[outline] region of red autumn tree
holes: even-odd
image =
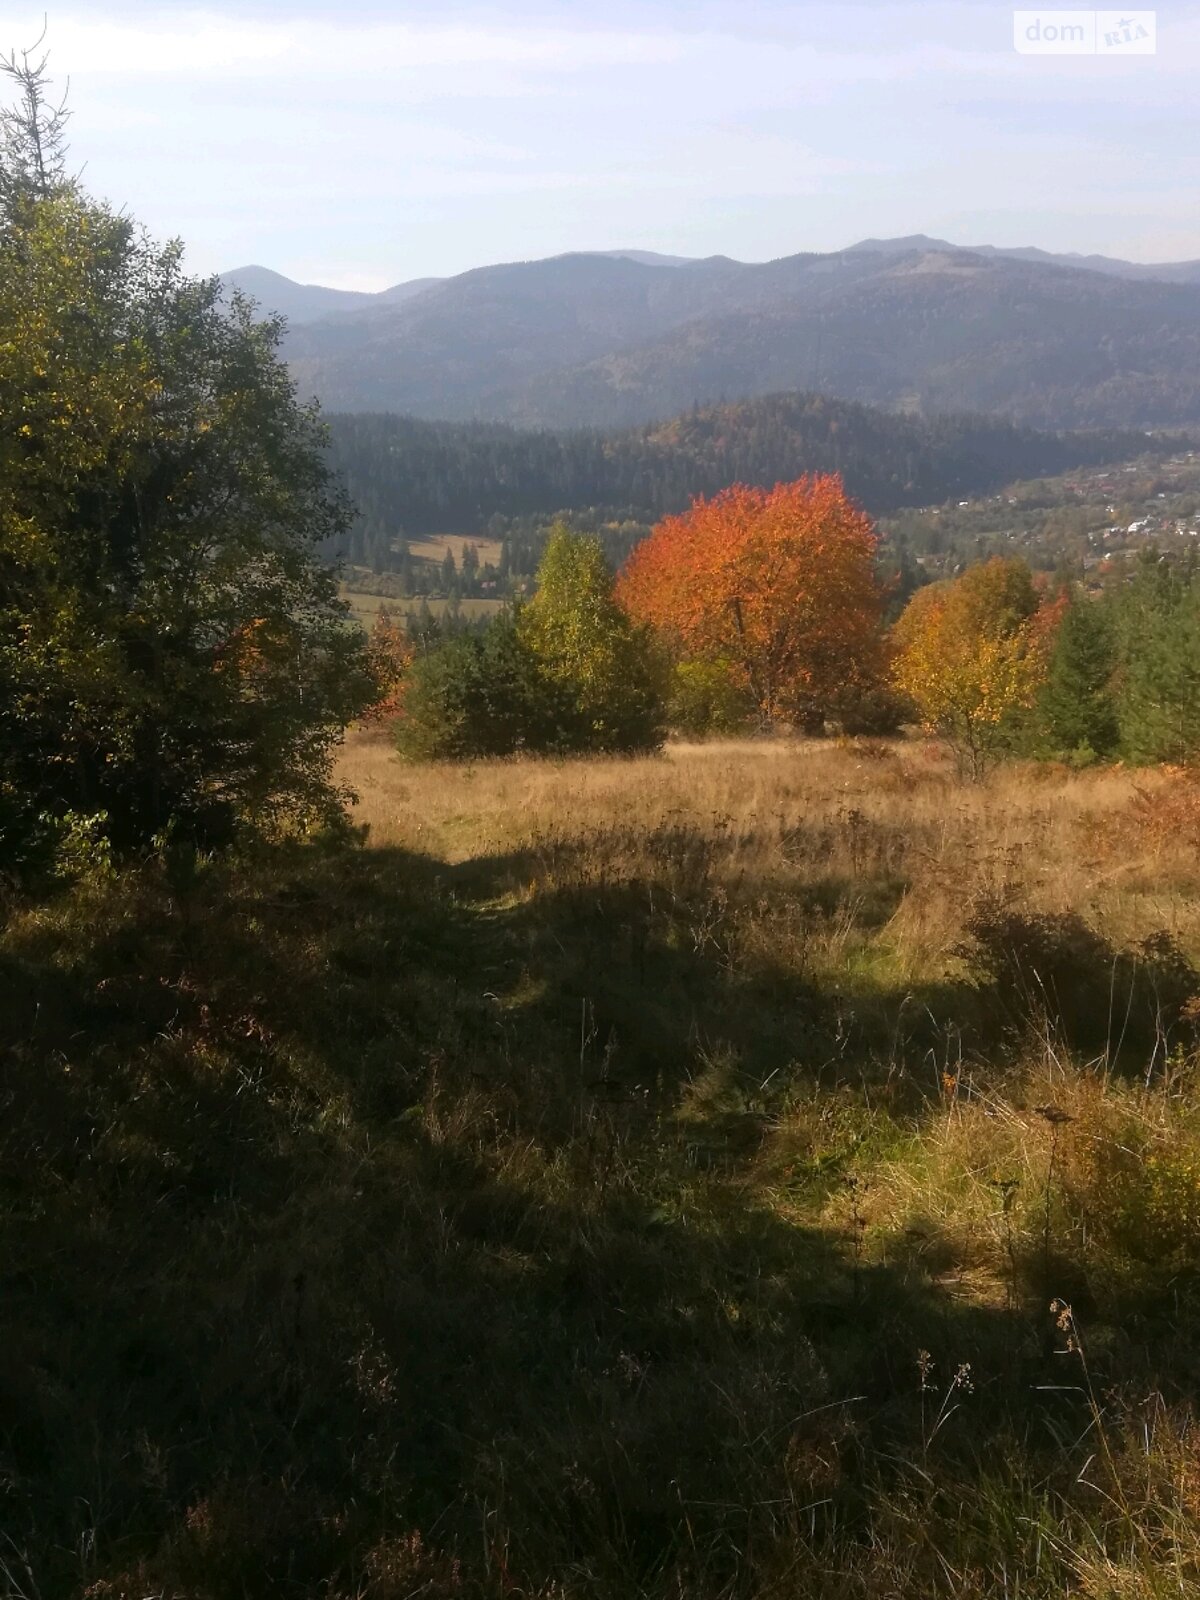
[[[839,475],[813,475],[767,490],[737,484],[709,500],[698,499],[686,513],[664,519],[633,553],[620,580],[619,597],[632,615],[656,627],[680,656],[726,662],[736,684],[749,691],[764,719],[783,718],[811,728],[876,688],[883,676],[882,591],[875,570],[876,536],[869,517],[848,499]]]

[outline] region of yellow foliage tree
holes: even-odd
[[[943,737],[957,755],[962,770],[978,778],[1008,745],[1017,713],[1030,704],[1046,672],[1048,642],[1060,608],[1042,605],[1027,564],[1017,559],[996,558],[968,569],[961,577],[918,590],[893,629],[895,685],[913,701],[925,725]]]

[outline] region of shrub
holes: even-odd
[[[1200,976],[1168,932],[1158,932],[1131,949],[1117,949],[1075,913],[1029,913],[1012,909],[994,898],[983,901],[966,923],[973,944],[962,951],[975,963],[1008,1023],[1052,1027],[1069,1044],[1089,1049],[1154,1049],[1190,1029],[1191,1002],[1200,989]]]
[[[667,715],[670,725],[679,732],[694,736],[727,735],[745,730],[753,720],[754,708],[750,696],[735,683],[730,662],[719,660],[686,660],[676,663],[671,670]]]
[[[453,760],[510,755],[522,749],[543,750],[552,746],[558,722],[553,687],[546,682],[538,661],[510,616],[497,618],[483,633],[453,636],[414,661],[404,686],[402,715],[396,727],[399,753],[412,760]]]
[[[905,723],[915,719],[916,713],[911,701],[905,696],[886,684],[879,684],[848,695],[836,713],[836,719],[842,733],[854,737],[885,737],[897,734]]]

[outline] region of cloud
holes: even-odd
[[[358,22],[337,23],[296,17],[284,22],[249,21],[216,12],[194,11],[140,21],[91,20],[75,13],[56,17],[51,32],[54,66],[60,72],[193,78],[241,74],[344,74],[347,80],[404,71],[488,67],[564,72],[671,62],[679,55],[679,42],[672,34],[515,26],[501,28]],[[33,40],[41,30],[41,21],[32,12],[24,23],[8,18],[8,34]]]

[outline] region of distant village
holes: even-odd
[[[1168,551],[1200,539],[1200,450],[1186,448],[1167,458],[1146,458],[1116,466],[1081,469],[1063,476],[1018,483],[999,493],[898,514],[880,521],[885,539],[931,576],[943,576],[984,555],[1002,550],[1020,550],[1035,567],[1050,570],[1066,562],[1085,573],[1101,576],[1113,563],[1153,545]]]

